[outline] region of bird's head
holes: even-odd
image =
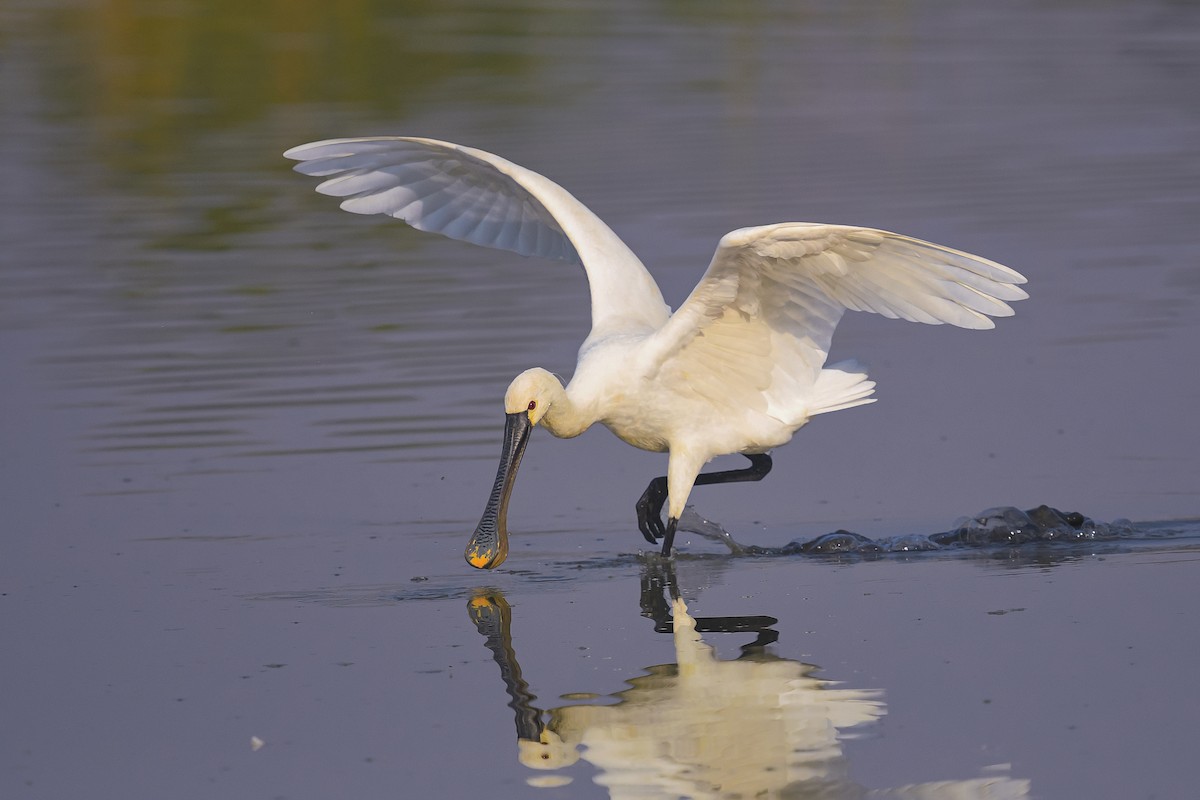
[[[566,742],[554,731],[546,729],[541,732],[538,740],[518,739],[518,757],[522,764],[530,768],[542,770],[552,770],[567,767],[578,761],[581,755],[577,746]]]
[[[562,384],[553,374],[542,368],[533,368],[522,373],[513,380],[505,394],[505,414],[523,413],[527,415],[530,424],[536,426],[542,419],[555,401],[564,391]]]
[[[506,424],[500,462],[493,489],[480,522],[468,543],[464,554],[468,563],[477,568],[488,569],[498,566],[506,559],[508,551],[508,534],[506,525],[507,507],[516,475],[533,427],[542,421],[557,399],[564,395],[563,385],[556,377],[544,369],[534,368],[521,373],[512,381],[505,395]]]

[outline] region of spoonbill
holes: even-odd
[[[558,438],[576,437],[597,421],[633,447],[669,454],[667,475],[653,479],[636,504],[638,526],[645,539],[670,557],[677,524],[693,486],[763,479],[772,467],[769,451],[788,442],[813,416],[870,403],[875,385],[856,361],[825,365],[833,330],[847,309],[918,322],[990,330],[993,318],[1013,315],[1008,303],[1026,298],[1022,274],[985,258],[896,233],[846,225],[788,222],[737,229],[723,236],[699,284],[673,314],[641,260],[594,213],[552,180],[496,155],[449,142],[413,137],[371,137],[326,140],[294,147],[283,155],[299,161],[297,172],[323,178],[316,191],[343,199],[341,208],[358,214],[388,214],[418,229],[485,246],[577,264],[586,271],[591,297],[591,331],[581,346],[574,375],[567,386],[545,369],[535,367],[518,375],[506,390],[504,440],[497,476],[482,517],[465,550],[466,561],[476,568],[495,568],[508,554],[507,509],[515,477],[533,427],[540,424]],[[744,454],[751,463],[744,469],[700,473],[707,461],[724,454]]]

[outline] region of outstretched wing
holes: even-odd
[[[376,137],[320,141],[289,149],[284,155],[302,162],[294,168],[301,173],[325,178],[316,191],[344,199],[340,207],[353,213],[390,215],[418,229],[485,246],[582,265],[588,276],[592,301],[593,334],[644,332],[658,328],[668,320],[669,311],[656,284],[637,257],[600,219],[564,189],[543,176],[484,151],[440,141],[407,137]]]
[[[788,423],[800,421],[811,411],[812,392],[827,356],[833,331],[845,310],[867,311],[911,321],[979,329],[995,327],[991,318],[1013,314],[1008,303],[1028,297],[1017,285],[1026,281],[1019,273],[987,259],[906,236],[867,228],[807,223],[784,223],[733,231],[723,237],[704,277],[667,324],[646,343],[644,369],[686,383],[688,389],[712,402],[765,412]]]

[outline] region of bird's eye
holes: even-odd
[[[536,409],[537,405],[537,400],[531,400],[527,406],[527,410],[531,411]]]

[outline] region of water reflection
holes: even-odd
[[[673,635],[676,662],[648,667],[643,675],[628,680],[630,688],[603,699],[587,691],[568,696],[580,701],[544,711],[536,706],[537,697],[522,675],[511,636],[512,610],[500,590],[477,591],[468,604],[469,615],[496,661],[514,714],[520,763],[551,775],[529,777],[532,786],[562,786],[572,779],[561,771],[583,759],[597,770],[594,780],[614,798],[853,797],[958,798],[1019,798],[1029,796],[1029,782],[1000,774],[968,780],[934,782],[873,791],[854,783],[842,742],[886,714],[881,691],[836,687],[832,681],[817,676],[818,667],[776,655],[766,648],[778,639],[771,616],[692,617],[677,590],[672,567],[658,562],[643,566],[640,599],[643,614],[654,621],[656,631]],[[709,632],[755,633],[736,659],[722,661],[700,635]]]

